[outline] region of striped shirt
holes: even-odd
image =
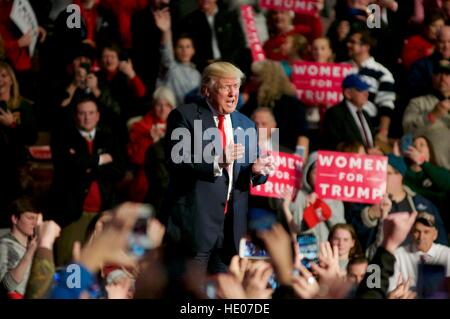
[[[395,105],[396,94],[394,90],[395,81],[391,72],[381,64],[375,61],[374,57],[369,57],[366,61],[365,60],[359,68],[352,60],[353,67],[354,65],[353,73],[357,73],[362,76],[363,80],[370,85],[369,92],[369,103],[364,106],[364,110],[372,117],[381,116],[387,116],[391,118]]]

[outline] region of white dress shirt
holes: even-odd
[[[224,117],[224,127],[226,138],[226,146],[230,145],[230,144],[234,143],[234,137],[232,123],[230,114],[226,114]],[[227,201],[229,198],[231,193],[232,187],[233,175],[233,171],[234,163],[232,163],[226,168],[229,178],[228,188]],[[214,176],[222,176],[222,168],[219,167],[219,160],[220,156],[219,155],[214,158]],[[218,127],[219,120],[218,117],[219,113],[208,103],[209,108],[210,107],[216,127]]]
[[[212,40],[212,44],[213,58],[215,59],[219,59],[221,58],[221,54],[219,49],[218,42],[214,26],[214,21],[216,13],[217,15],[218,10],[217,6],[216,8],[212,15],[206,15],[207,20],[209,24],[211,30]]]
[[[348,101],[346,101],[346,104],[351,113],[358,128],[362,137],[365,141],[363,129],[360,121],[357,112],[360,109],[355,106],[355,105]],[[371,131],[369,126],[366,120],[365,116],[362,116],[362,120],[364,127],[364,129],[367,135],[368,141],[367,141],[370,146],[373,146],[373,139]]]
[[[411,287],[416,287],[418,276],[418,265],[421,261],[421,258],[425,258],[427,264],[440,264],[446,266],[446,276],[450,278],[450,248],[440,244],[433,244],[427,253],[420,251],[412,244],[398,248],[395,253],[396,262],[394,268],[394,275],[389,278],[389,292],[396,288],[399,275],[402,275],[404,283],[411,276]]]

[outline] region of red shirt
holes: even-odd
[[[12,7],[13,1],[8,2],[0,2],[0,34],[2,38],[4,43],[5,51],[6,56],[16,70],[20,72],[22,71],[26,71],[31,69],[31,60],[29,55],[29,51],[28,47],[24,47],[20,48],[18,42],[21,36],[21,35],[16,36],[13,32],[15,27],[14,23],[9,17]]]
[[[422,58],[430,55],[433,53],[434,47],[432,43],[431,43],[421,35],[414,35],[405,40],[405,45],[404,45],[401,57],[402,63],[406,69],[409,69],[413,63]]]

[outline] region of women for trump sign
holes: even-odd
[[[274,10],[280,10],[289,11],[291,10],[300,13],[315,15],[318,14],[322,6],[320,0],[259,0],[259,7]]]
[[[323,151],[319,151],[318,155],[315,187],[315,191],[321,199],[335,199],[349,202],[370,203],[379,203],[386,191],[387,168],[388,162],[386,156],[379,156]]]
[[[291,79],[297,90],[297,97],[303,102],[308,105],[316,105],[320,104],[325,105],[334,105],[338,103],[343,99],[342,88],[342,81],[347,75],[353,72],[353,65],[346,63],[324,63],[301,61],[295,61],[293,65],[293,70]]]
[[[270,174],[266,183],[252,187],[250,191],[251,195],[278,198],[282,198],[286,192],[295,194],[295,190],[300,188],[301,184],[301,170],[303,163],[303,159],[298,155],[279,152],[271,152],[271,154],[274,158],[275,170]]]

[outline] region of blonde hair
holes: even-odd
[[[244,73],[238,68],[232,64],[227,62],[216,62],[207,66],[204,70],[202,76],[202,95],[204,92],[204,88],[207,87],[211,89],[215,84],[218,78],[235,78],[239,80],[241,85],[245,78]]]
[[[10,110],[14,110],[14,109],[18,108],[22,100],[22,98],[20,95],[18,82],[14,72],[10,65],[6,62],[0,61],[0,70],[5,70],[11,79],[12,84],[11,87],[10,94],[10,98],[8,102],[7,100],[7,105]]]
[[[169,87],[165,86],[160,86],[154,91],[153,96],[153,101],[155,102],[158,100],[164,100],[168,102],[173,108],[176,107],[176,100],[175,96],[173,92]]]
[[[296,90],[285,73],[280,63],[279,62],[268,60],[253,62],[251,69],[253,73],[258,76],[261,82],[257,92],[257,102],[259,107],[267,107],[271,109],[274,107],[274,103],[283,95],[296,96]]]

